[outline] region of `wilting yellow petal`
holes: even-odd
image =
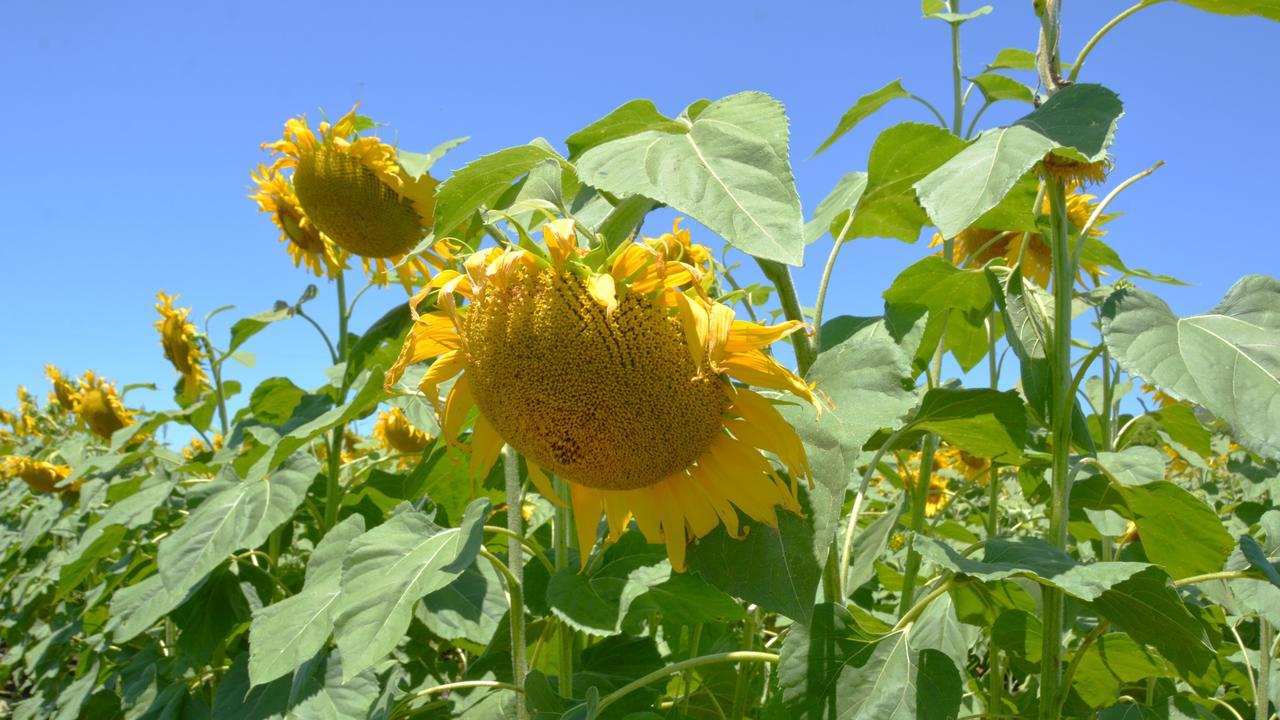
[[[600,492],[572,483],[570,485],[581,565],[584,568],[595,545],[601,514],[603,510]]]
[[[504,444],[503,439],[481,413],[476,417],[471,438],[471,456],[470,467],[473,483],[480,483],[486,478],[496,462]]]
[[[743,320],[734,320],[732,328],[724,350],[728,353],[740,353],[758,349],[771,344],[803,328],[804,324],[798,321],[789,321],[773,326],[765,326]]]
[[[555,491],[551,480],[541,468],[535,463],[525,457],[529,478],[539,493],[553,503],[561,507],[566,507],[565,503]]]
[[[578,249],[575,227],[575,221],[571,219],[559,219],[543,225],[543,238],[548,248],[552,265],[557,271],[563,270],[565,263]]]

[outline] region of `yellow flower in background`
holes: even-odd
[[[925,517],[933,517],[946,508],[953,495],[949,490],[950,480],[938,471],[951,468],[950,460],[945,451],[941,450],[935,453],[928,491],[925,503]],[[913,452],[905,463],[899,458],[898,465],[899,474],[906,485],[907,492],[911,493],[919,478],[922,455],[920,451]]]
[[[255,191],[249,197],[258,203],[260,211],[272,213],[272,219],[281,232],[281,241],[286,243],[286,248],[296,267],[304,266],[318,277],[327,276],[332,279],[346,267],[346,253],[321,233],[305,214],[295,194],[291,182],[274,169],[261,164],[251,175],[255,185]]]
[[[357,137],[357,132],[364,118],[358,117],[354,108],[334,124],[323,121],[313,133],[304,117],[287,120],[282,140],[262,145],[280,155],[269,169],[272,174],[291,167],[292,190],[308,224],[343,249],[364,259],[364,267],[377,284],[386,284],[392,270],[408,291],[417,275],[431,275],[425,260],[443,268],[443,263],[428,252],[404,264],[400,261],[426,236],[434,219],[436,181],[426,173],[416,179],[403,170],[398,162],[396,149],[374,137]]]
[[[191,461],[200,455],[209,452],[216,452],[222,449],[224,445],[224,440],[222,434],[218,433],[213,435],[211,439],[211,445],[207,443],[199,436],[193,437],[190,441],[187,447],[182,449],[182,455],[186,460]]]
[[[17,477],[24,481],[33,492],[56,493],[79,490],[81,484],[78,480],[70,486],[58,487],[70,474],[71,468],[65,465],[57,465],[23,456],[8,456],[3,459],[3,471],[7,477]]]
[[[1178,400],[1162,392],[1152,384],[1148,383],[1144,383],[1141,387],[1141,391],[1150,395],[1159,408],[1163,408],[1178,404]]]
[[[400,408],[393,408],[389,411],[380,411],[373,429],[373,435],[383,448],[402,453],[421,453],[432,440],[433,436],[415,427]]]
[[[12,434],[19,438],[35,436],[40,438],[44,435],[39,426],[39,405],[34,395],[24,386],[18,386],[16,393],[19,403],[16,413],[10,415],[9,423],[13,429]]]
[[[46,364],[45,369],[46,376],[53,385],[53,396],[60,407],[67,412],[73,412],[79,400],[79,394],[72,382],[63,376],[60,370],[52,364]]]
[[[1032,280],[1042,287],[1048,288],[1052,267],[1052,250],[1047,239],[1039,233],[1007,232],[972,227],[963,231],[955,237],[954,254],[956,264],[961,267],[980,268],[1000,257],[1009,268],[1020,263],[1023,277]],[[1069,222],[1077,231],[1083,229],[1094,209],[1096,196],[1075,191],[1073,187],[1067,198],[1067,213]],[[1104,214],[1090,231],[1089,236],[1096,238],[1107,234],[1101,226],[1116,216]],[[1106,274],[1099,266],[1082,263],[1081,270],[1095,277]],[[940,247],[944,241],[940,234],[935,234],[929,247]],[[1050,208],[1046,198],[1042,204],[1042,212],[1047,214]]]
[[[983,487],[989,483],[990,475],[988,471],[991,466],[990,460],[972,455],[961,449],[948,445],[938,450],[935,456],[935,463],[938,467],[952,469],[967,480],[972,481],[977,480]]]
[[[161,341],[165,356],[183,378],[183,397],[194,398],[208,385],[208,378],[201,364],[205,356],[198,346],[196,337],[197,331],[196,327],[186,319],[190,312],[191,308],[176,308],[172,305],[179,295],[167,295],[162,291],[155,296],[161,301],[154,306],[162,318],[154,324],[161,337]]]
[[[810,386],[760,349],[802,328],[797,322],[768,327],[734,319],[733,309],[701,296],[700,269],[688,263],[706,249],[689,247],[684,260],[673,260],[646,240],[627,244],[607,258],[580,249],[572,220],[559,220],[542,227],[548,258],[523,249],[492,248],[468,257],[463,275],[447,269],[434,279],[439,310],[417,318],[386,381],[390,388],[409,365],[435,357],[419,387],[433,401],[443,380],[458,376],[440,412],[443,438],[454,442],[473,407],[479,410],[471,436],[472,479],[486,477],[505,441],[526,457],[531,480],[544,496],[561,503],[546,477],[549,472],[569,481],[583,561],[589,556],[601,515],[606,516],[611,537],[619,536],[633,517],[649,543],[665,543],[674,568],[684,570],[687,540],[704,536],[722,522],[732,535],[739,535],[738,508],[758,521],[776,525],[776,507],[799,513],[795,483],[810,476],[803,446],[791,427],[765,397],[728,379],[784,391],[816,404]],[[760,451],[774,453],[790,473],[788,484]]]
[[[89,429],[104,439],[109,440],[114,432],[134,423],[134,413],[123,405],[113,383],[88,370],[78,381],[80,398],[75,412]]]

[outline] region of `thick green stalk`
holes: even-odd
[[[1272,659],[1274,630],[1266,618],[1259,617],[1260,629],[1259,648],[1260,654],[1256,695],[1255,699],[1256,709],[1256,720],[1268,720],[1270,716],[1269,687]]]
[[[937,449],[938,436],[931,433],[925,437],[917,482],[912,490],[910,527],[912,532],[909,542],[901,596],[899,606],[899,617],[904,616],[913,607],[915,588],[921,563],[921,556],[914,546],[915,537],[924,531],[926,516],[926,509],[935,453]]]
[[[325,515],[325,529],[333,527],[337,522],[343,495],[343,488],[340,481],[341,457],[345,432],[345,423],[340,423],[331,430],[328,460]],[[345,273],[339,272],[335,280],[338,308],[338,318],[339,336],[337,345],[338,359],[339,363],[347,359],[347,344],[348,310],[345,293]],[[340,387],[338,401],[340,405],[345,399],[345,388]]]
[[[1054,302],[1053,352],[1051,374],[1053,388],[1052,419],[1052,488],[1051,492],[1048,543],[1064,551],[1067,546],[1067,520],[1070,489],[1069,467],[1071,436],[1071,413],[1073,406],[1071,361],[1072,299],[1075,270],[1072,264],[1064,185],[1061,180],[1051,178],[1046,180],[1051,212],[1052,279]],[[1064,631],[1064,596],[1061,590],[1045,586],[1042,590],[1043,636],[1040,687],[1040,720],[1058,720],[1061,710],[1057,701],[1060,691],[1062,651],[1062,639]]]
[[[518,538],[522,537],[522,514],[523,496],[519,473],[519,456],[513,447],[505,444],[502,451],[507,507],[508,553],[507,566],[518,592],[523,580],[523,547]],[[512,644],[512,664],[514,684],[523,691],[526,670],[525,627],[522,607],[517,611],[513,595],[510,617]],[[518,717],[524,717],[525,710],[523,702],[518,702]]]
[[[564,698],[572,697],[573,687],[573,672],[575,648],[574,630],[562,621],[557,629],[558,655],[558,673],[560,685],[560,693]],[[567,506],[556,506],[553,527],[553,550],[555,565],[557,572],[569,567],[569,549],[572,536],[572,509]],[[569,488],[566,481],[559,478],[553,478],[554,490],[562,498],[569,498]],[[591,548],[580,548],[580,552],[589,552]]]
[[[799,303],[797,292],[789,267],[780,263],[757,258],[757,262],[766,277],[776,288],[784,315],[787,319],[803,323],[805,319]],[[802,377],[806,375],[816,356],[816,350],[807,334],[800,332],[794,332],[790,336],[795,351],[798,374]]]
[[[961,89],[963,72],[962,68],[960,46],[960,23],[951,23],[950,27],[952,54],[953,106],[953,113],[952,132],[959,137],[963,126],[964,112],[964,97]],[[949,9],[950,13],[959,13],[960,0],[949,0]]]
[[[744,717],[752,667],[743,662],[736,679],[732,710],[729,716],[730,720],[740,720]],[[747,652],[754,651],[755,637],[759,627],[761,610],[754,605],[748,608],[743,627],[743,650]]]
[[[522,583],[500,559],[482,546],[479,552],[481,556],[488,560],[501,577],[507,589],[511,635],[512,660],[515,690],[523,694],[526,661],[525,657],[526,645],[524,633],[525,627],[523,620],[524,610]],[[527,720],[528,716],[524,701],[521,697],[516,704],[516,720]]]

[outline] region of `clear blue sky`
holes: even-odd
[[[155,291],[179,292],[196,319],[224,303],[239,306],[213,327],[223,343],[228,320],[294,297],[313,279],[292,267],[270,222],[246,197],[250,168],[266,158],[258,143],[276,138],[286,117],[323,108],[333,117],[360,100],[366,113],[391,126],[405,149],[425,150],[450,137],[473,137],[437,167],[451,170],[476,156],[542,136],[556,142],[630,98],[647,97],[672,114],[699,97],[716,98],[749,88],[768,92],[786,104],[792,123],[793,164],[807,214],[846,171],[863,169],[876,132],[900,120],[929,120],[922,106],[899,100],[817,159],[805,160],[856,98],[900,76],[911,91],[950,107],[947,26],[920,19],[917,2],[596,2],[340,4],[49,2],[6,3],[0,34],[0,64],[10,132],[0,175],[0,279],[7,299],[0,314],[0,405],[13,406],[12,387],[21,382],[44,395],[43,363],[53,362],[72,374],[91,368],[123,383],[158,382],[163,392],[131,395],[131,403],[166,408],[174,377],[151,325]],[[1117,180],[1164,159],[1169,165],[1122,196],[1108,239],[1129,264],[1175,275],[1195,285],[1157,289],[1181,315],[1207,310],[1245,272],[1280,273],[1272,211],[1275,206],[1276,67],[1280,67],[1280,26],[1260,19],[1217,17],[1170,3],[1140,13],[1111,34],[1093,54],[1081,79],[1112,86],[1127,104],[1116,144]],[[890,240],[858,240],[844,251],[828,314],[879,314],[880,294],[902,268],[931,251]],[[311,329],[299,320],[269,329],[246,346],[259,358],[255,368],[228,368],[248,389],[267,376],[288,375],[305,387],[321,383],[324,349]],[[995,13],[965,25],[965,71],[974,75],[1003,47],[1033,48],[1037,28],[1029,0],[995,0]],[[1125,2],[1066,1],[1064,53],[1068,58]],[[367,295],[353,326],[359,329],[404,297],[397,288]],[[797,281],[809,305],[830,240],[814,245]],[[1006,122],[1026,108],[1005,102],[987,111],[983,125]],[[333,291],[324,285],[313,307],[326,318]]]

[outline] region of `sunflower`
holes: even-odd
[[[224,445],[224,440],[222,434],[218,433],[212,436],[210,443],[206,443],[203,438],[196,436],[191,439],[187,447],[182,449],[182,455],[187,461],[192,461],[202,454],[210,452],[216,452],[222,449]]]
[[[1003,232],[983,228],[971,227],[955,236],[954,257],[958,266],[979,268],[998,258],[1002,258],[1009,267],[1020,265],[1023,277],[1032,280],[1042,287],[1048,287],[1052,266],[1052,250],[1048,240],[1039,233]],[[1073,190],[1067,197],[1067,214],[1070,223],[1076,231],[1083,229],[1094,209],[1096,196]],[[1099,227],[1112,219],[1115,215],[1103,215],[1090,231],[1089,237],[1100,237],[1107,232]],[[1081,270],[1096,278],[1107,273],[1095,265],[1082,263]],[[941,234],[935,234],[929,247],[938,247],[944,242]],[[1048,199],[1044,199],[1041,212],[1050,213]]]
[[[443,261],[427,252],[405,263],[404,257],[426,236],[434,218],[436,181],[426,173],[415,179],[399,166],[396,149],[374,137],[357,137],[357,130],[369,121],[356,115],[355,107],[334,124],[319,123],[317,136],[302,117],[287,120],[282,140],[262,145],[280,155],[266,172],[273,173],[292,167],[291,183],[297,206],[306,222],[345,251],[361,256],[366,270],[377,284],[385,285],[393,269],[406,290],[411,290],[416,274],[431,275],[425,260],[443,268]]]
[[[3,471],[6,476],[21,478],[34,492],[57,493],[79,490],[81,482],[77,481],[66,487],[58,486],[71,474],[71,467],[64,465],[56,465],[28,457],[15,455],[3,458]]]
[[[195,398],[208,384],[208,379],[201,363],[205,356],[198,346],[196,339],[197,331],[194,325],[186,320],[191,308],[174,309],[173,302],[177,299],[178,295],[165,295],[162,290],[155,296],[161,301],[154,306],[161,316],[154,324],[160,335],[165,357],[170,361],[183,378],[183,388],[182,395],[187,398]]]
[[[384,449],[402,453],[421,453],[432,440],[433,436],[419,429],[410,422],[408,418],[400,408],[393,408],[389,411],[380,411],[373,430],[373,435]]]
[[[933,470],[930,476],[929,488],[925,503],[925,516],[932,518],[947,507],[953,494],[949,491],[950,480],[938,471],[951,468],[950,460],[943,449],[934,454]],[[899,475],[903,480],[909,494],[916,485],[919,477],[922,455],[921,451],[915,451],[905,462],[899,457],[898,465]]]
[[[1141,387],[1141,392],[1150,394],[1157,407],[1161,409],[1178,404],[1178,400],[1164,393],[1152,384],[1148,383],[1144,383]]]
[[[940,463],[939,467],[951,468],[968,481],[977,481],[984,486],[989,484],[991,463],[989,459],[978,457],[970,454],[962,449],[948,445],[938,450],[935,462]]]
[[[134,422],[134,412],[124,407],[113,384],[91,371],[87,371],[78,381],[80,398],[76,406],[76,413],[84,424],[96,434],[105,439],[110,440],[114,432]]]
[[[296,267],[304,266],[318,277],[335,278],[346,266],[347,253],[322,234],[314,225],[302,209],[290,181],[275,169],[260,164],[256,171],[250,172],[256,189],[249,197],[258,203],[260,211],[272,213],[272,219],[281,232],[281,241],[286,243],[286,248]]]
[[[1090,183],[1101,183],[1105,181],[1107,173],[1112,169],[1112,163],[1107,159],[1091,162],[1079,161],[1050,152],[1045,155],[1040,164],[1041,174],[1046,177],[1053,177],[1072,185],[1082,185]]]
[[[723,521],[730,535],[741,536],[737,508],[756,520],[776,526],[776,507],[799,513],[795,483],[810,476],[804,449],[795,433],[767,398],[728,379],[792,393],[817,406],[811,387],[760,349],[802,328],[797,321],[769,327],[734,319],[733,310],[702,295],[701,272],[693,263],[706,249],[690,247],[684,259],[672,259],[649,239],[625,244],[609,257],[579,248],[573,220],[557,220],[542,227],[547,256],[524,249],[491,248],[467,257],[464,275],[447,269],[433,280],[439,310],[417,318],[386,381],[390,388],[410,364],[435,357],[419,388],[438,405],[443,437],[453,443],[473,408],[478,409],[471,435],[472,479],[486,477],[505,441],[525,456],[531,481],[545,497],[562,504],[547,477],[556,474],[569,482],[583,561],[590,555],[602,513],[615,540],[633,517],[648,542],[665,543],[673,568],[684,570],[687,540],[703,537]],[[788,484],[760,451],[773,453],[789,471]],[[442,409],[437,399],[439,384],[457,375]]]
[[[46,376],[53,385],[53,396],[59,406],[68,413],[74,411],[79,399],[79,394],[72,382],[65,378],[57,367],[51,364],[46,364],[45,369]]]
[[[16,413],[10,414],[7,419],[9,424],[12,428],[12,435],[17,438],[32,437],[43,437],[44,435],[39,425],[40,411],[38,402],[33,394],[24,386],[19,385],[16,394],[19,403]]]

